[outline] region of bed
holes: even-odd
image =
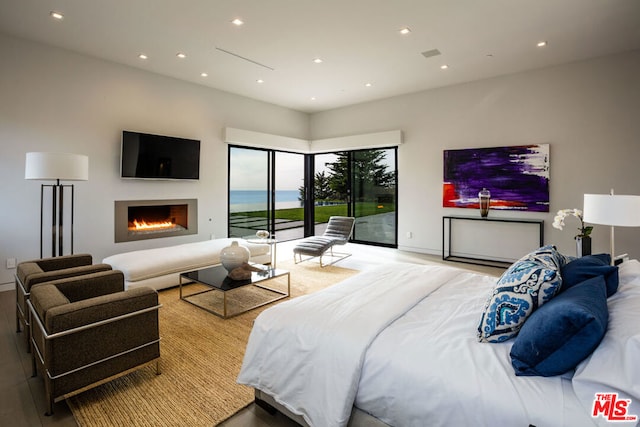
[[[622,425],[636,425],[640,413],[640,262],[632,260],[623,263],[616,272],[619,283],[616,293],[605,299],[608,315],[604,336],[593,351],[574,368],[558,376],[515,375],[510,354],[516,338],[494,343],[478,342],[479,321],[487,306],[487,298],[495,288],[497,278],[443,265],[385,264],[363,272],[325,290],[284,302],[265,311],[256,319],[247,347],[238,382],[255,388],[257,403],[266,402],[305,426],[497,426],[575,426],[610,425],[609,420],[624,417]],[[612,397],[622,403],[617,412],[607,407]],[[596,392],[600,397],[593,417]]]

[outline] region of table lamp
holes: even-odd
[[[611,265],[613,265],[615,256],[614,226],[636,227],[640,226],[640,196],[634,195],[614,195],[612,189],[610,194],[584,194],[584,203],[583,207],[584,217],[584,221],[593,224],[607,225],[611,226],[610,233],[610,243]]]

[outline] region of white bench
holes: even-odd
[[[238,241],[239,244],[248,248],[251,254],[250,261],[265,264],[271,262],[270,245],[249,243],[240,238],[225,238],[152,249],[140,250],[113,255],[104,259],[103,263],[111,265],[113,269],[122,271],[125,278],[125,288],[128,289],[142,286],[148,286],[157,290],[179,285],[179,274],[220,264],[220,253],[222,249],[230,245],[232,241]]]

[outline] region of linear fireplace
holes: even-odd
[[[115,243],[194,234],[197,234],[197,199],[173,199],[169,200],[137,200],[115,201]]]

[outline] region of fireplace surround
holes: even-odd
[[[114,231],[116,243],[186,235],[197,234],[197,199],[166,199],[164,200],[135,200],[115,201],[115,216]]]

